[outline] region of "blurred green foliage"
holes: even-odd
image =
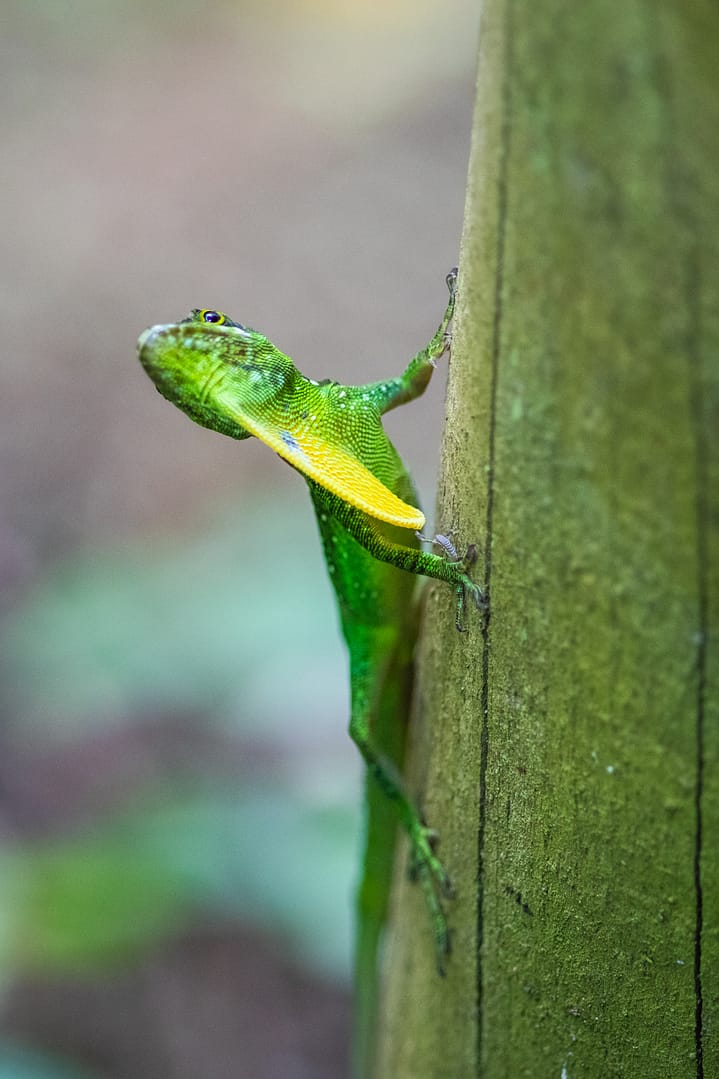
[[[360,771],[351,748],[329,767],[319,751],[296,749],[306,734],[313,744],[344,735],[346,705],[345,664],[310,510],[293,517],[293,535],[287,539],[287,509],[257,495],[245,501],[241,514],[208,519],[193,538],[162,536],[121,550],[77,558],[57,568],[15,611],[6,624],[1,663],[6,709],[24,743],[83,737],[97,729],[157,715],[192,714],[221,735],[251,737],[276,746],[281,764],[251,765],[252,781],[229,782],[226,774],[176,778],[170,771],[132,795],[132,804],[80,834],[4,850],[0,921],[4,968],[82,969],[129,962],[154,941],[178,931],[198,914],[237,918],[283,935],[300,959],[334,976],[347,976],[350,951],[350,889],[357,857]]]
[[[44,739],[118,719],[125,722],[129,713],[193,711],[238,728],[281,731],[307,723],[343,725],[347,710],[346,661],[337,627],[337,616],[304,486],[298,484],[297,493],[278,501],[257,496],[243,497],[241,513],[208,514],[191,536],[144,537],[134,545],[80,555],[57,567],[18,607],[5,625],[0,664],[6,710],[19,719],[26,734],[31,724]]]
[[[5,971],[14,967],[74,972],[128,964],[147,947],[182,929],[193,915],[202,912],[205,917],[238,918],[266,931],[279,932],[301,959],[333,976],[347,975],[350,950],[349,886],[356,857],[356,815],[349,806],[303,805],[282,788],[191,798],[171,803],[148,803],[79,837],[23,847],[3,858],[2,922],[6,941]]]
[[[90,1079],[90,1073],[75,1066],[60,1062],[57,1058],[9,1044],[0,1044],[0,1079]]]

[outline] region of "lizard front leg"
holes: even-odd
[[[476,557],[476,547],[469,547],[465,558],[459,561],[451,561],[441,556],[393,542],[382,534],[373,518],[331,495],[326,496],[320,491],[319,500],[330,498],[330,511],[354,539],[376,559],[411,573],[447,582],[453,587],[456,599],[455,623],[459,631],[463,630],[463,618],[467,598],[480,610],[486,606],[483,590],[470,578],[468,571]]]

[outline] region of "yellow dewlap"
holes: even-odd
[[[425,516],[420,510],[402,501],[377,479],[357,458],[342,447],[331,444],[314,433],[292,425],[291,419],[284,430],[244,410],[240,411],[230,405],[228,409],[244,428],[257,437],[298,470],[354,507],[379,520],[401,527],[421,530],[425,523]]]

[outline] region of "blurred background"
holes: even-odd
[[[307,492],[300,478],[254,440],[238,444],[195,426],[157,394],[136,360],[136,336],[149,324],[182,318],[192,306],[219,308],[264,332],[310,376],[357,383],[397,373],[433,333],[446,301],[444,275],[457,260],[472,109],[477,13],[473,0],[291,0],[191,3],[180,0],[5,0],[0,42],[2,93],[0,475],[0,1079],[247,1079],[340,1076],[346,1073],[352,902],[361,831],[361,769],[349,737],[346,663]],[[442,409],[442,371],[424,400],[389,416],[387,426],[415,475],[431,520]]]

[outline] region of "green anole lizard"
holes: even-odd
[[[367,765],[369,807],[365,864],[359,891],[355,970],[357,1005],[355,1072],[368,1075],[377,999],[377,954],[387,908],[397,818],[409,836],[411,873],[423,889],[429,911],[439,971],[443,974],[450,941],[441,899],[452,894],[449,877],[434,850],[435,838],[406,792],[400,775],[411,683],[411,660],[418,626],[412,573],[449,582],[456,595],[456,626],[461,629],[467,598],[481,608],[482,592],[468,575],[474,548],[461,560],[446,537],[436,537],[447,558],[419,549],[418,532],[424,524],[413,483],[382,426],[380,415],[423,394],[438,360],[448,348],[456,291],[456,270],[447,275],[450,297],[442,320],[429,345],[417,354],[400,377],[358,386],[308,379],[263,335],[214,310],[194,310],[185,321],[149,328],[139,339],[139,359],[161,394],[201,425],[238,439],[257,436],[306,478],[317,517],[327,565],[336,594],[350,661],[351,703],[350,732]]]

